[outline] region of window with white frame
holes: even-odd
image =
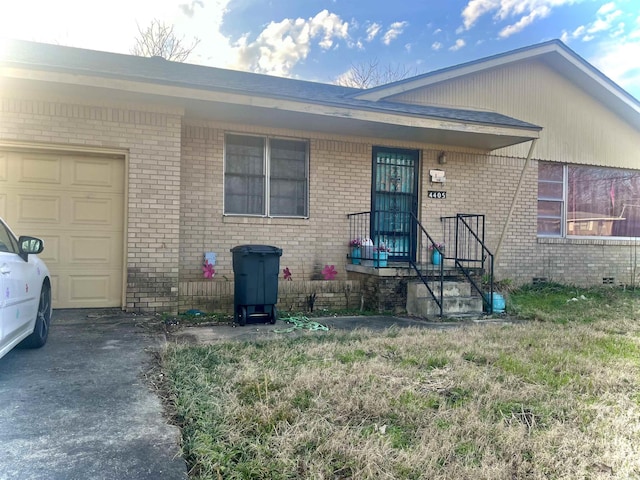
[[[538,173],[538,236],[619,237],[640,237],[640,171],[579,165],[567,165],[549,162],[539,162]]]
[[[225,214],[282,217],[308,217],[308,141],[233,134],[226,134],[225,139]]]

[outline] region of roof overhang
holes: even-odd
[[[299,130],[308,130],[331,134],[364,137],[371,137],[475,149],[490,151],[538,138],[540,129],[477,123],[415,115],[371,108],[355,108],[351,105],[329,104],[289,98],[280,98],[228,91],[86,74],[0,64],[0,79],[5,89],[32,89],[56,96],[93,99],[142,103],[148,103],[182,109],[186,117]]]

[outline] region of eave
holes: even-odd
[[[539,138],[540,127],[518,127],[462,121],[396,112],[387,109],[347,106],[338,103],[307,101],[297,98],[271,96],[164,83],[60,71],[43,68],[6,65],[0,67],[0,77],[5,87],[22,89],[26,87],[68,97],[105,98],[127,102],[160,104],[183,110],[186,117],[298,130],[308,130],[331,134],[388,139],[476,149],[489,151]]]

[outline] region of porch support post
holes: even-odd
[[[494,264],[497,263],[500,253],[502,244],[509,226],[515,207],[517,199],[519,195],[527,168],[529,167],[531,158],[538,139],[533,139],[530,146],[526,160],[519,179],[507,217],[503,226],[503,228],[494,257]]]

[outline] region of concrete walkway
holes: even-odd
[[[324,334],[328,332],[299,330],[289,333],[282,333],[286,328],[292,326],[280,319],[275,325],[260,323],[249,323],[244,327],[228,325],[219,325],[204,327],[186,327],[175,330],[169,336],[169,341],[179,343],[206,344],[228,341],[264,340],[281,338],[288,335],[313,335]],[[473,325],[482,324],[499,324],[514,323],[518,321],[504,316],[470,318],[464,321],[444,322],[436,322],[417,319],[393,316],[353,316],[349,317],[321,317],[308,319],[329,328],[329,332],[344,331],[352,331],[362,329],[377,331],[382,331],[392,328],[417,328],[440,329],[463,328]]]
[[[164,341],[164,336],[140,327],[146,319],[115,310],[55,310],[48,344],[38,350],[14,350],[0,360],[0,444],[3,450],[0,456],[0,479],[94,480],[98,479],[175,480],[187,478],[185,463],[179,455],[179,429],[166,423],[158,397],[148,386],[143,375],[150,367],[151,356],[149,352],[160,347]]]

